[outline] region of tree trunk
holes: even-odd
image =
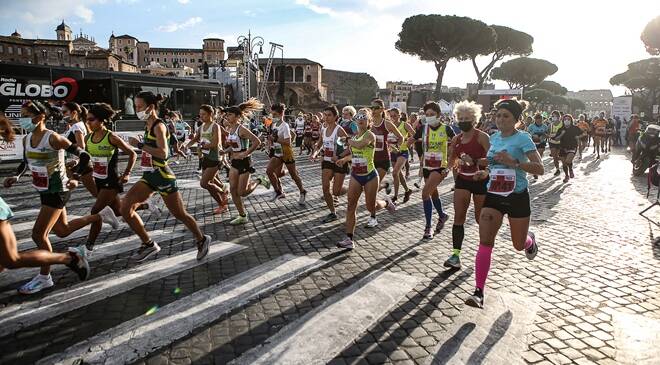
[[[441,88],[444,74],[447,64],[447,60],[443,62],[437,62],[436,61],[435,66],[437,73],[436,86],[433,95],[435,101],[439,101],[441,92]]]

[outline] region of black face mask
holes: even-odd
[[[466,132],[470,131],[473,127],[472,122],[458,122],[458,126],[461,131]]]

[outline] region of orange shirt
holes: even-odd
[[[593,122],[593,124],[596,134],[600,135],[604,135],[606,132],[607,127],[608,123],[605,119],[598,119]]]
[[[589,126],[588,122],[584,121],[579,121],[577,125],[577,127],[581,129],[583,132],[587,132],[590,130],[590,126]]]

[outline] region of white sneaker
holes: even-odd
[[[378,224],[377,218],[373,217],[370,217],[366,225],[366,228],[373,228],[379,225]]]
[[[300,193],[300,197],[298,203],[299,205],[303,205],[305,204],[306,196],[307,192],[306,191],[302,191],[304,192]]]
[[[18,289],[18,292],[22,294],[33,294],[39,292],[44,289],[51,288],[54,284],[51,275],[49,274],[46,276],[39,274],[34,277],[31,281],[25,284]]]
[[[396,210],[396,206],[388,195],[385,198],[386,204],[387,202],[386,209],[389,211],[387,212],[394,213]]]
[[[107,206],[101,210],[98,214],[101,218],[104,224],[105,223],[111,225],[113,229],[117,229],[119,226],[119,221],[111,207]]]

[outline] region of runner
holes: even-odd
[[[562,160],[562,167],[565,174],[564,183],[568,182],[570,178],[574,178],[573,165],[573,160],[579,145],[579,141],[584,132],[579,128],[573,124],[573,117],[569,114],[565,114],[563,117],[563,126],[558,135],[561,147],[559,156]]]
[[[588,147],[590,133],[591,129],[588,122],[586,120],[586,116],[583,114],[579,114],[579,120],[577,126],[582,132],[579,142],[578,151],[579,157],[577,158],[582,159],[582,154],[584,149]]]
[[[353,119],[356,113],[356,109],[352,106],[348,105],[350,106],[345,106],[342,110],[342,117],[340,125],[344,130],[349,137],[354,136],[358,129],[357,124]]]
[[[404,192],[404,196],[403,203],[407,203],[412,195],[412,191],[408,186],[407,182],[402,170],[408,162],[409,154],[407,139],[409,135],[414,135],[414,130],[406,121],[401,119],[400,110],[397,108],[388,109],[390,120],[395,121],[399,121],[397,127],[398,130],[401,135],[402,144],[397,149],[397,136],[393,133],[388,133],[387,137],[388,145],[392,146],[390,154],[391,163],[394,167],[392,172],[394,189],[394,195],[391,199],[396,203],[398,198],[399,186],[403,184]]]
[[[321,125],[323,116],[313,115],[312,118],[311,126],[310,147],[311,152],[313,152],[314,148],[314,147],[318,142],[320,138],[320,131],[322,127]]]
[[[303,154],[302,153],[303,145],[303,141],[305,129],[305,120],[302,114],[300,112],[295,120],[295,131],[296,133],[295,146],[299,148],[299,155]]]
[[[303,143],[304,147],[307,151],[307,155],[310,155],[313,151],[313,146],[314,144],[312,140],[312,128],[313,120],[316,118],[310,114],[305,114],[305,124],[303,137]]]
[[[560,150],[560,141],[556,138],[559,131],[563,126],[559,111],[555,110],[551,114],[551,120],[549,128],[549,140],[550,154],[553,160],[553,163],[556,169],[554,176],[560,175],[559,164],[560,158],[559,154]]]
[[[127,192],[120,203],[122,216],[131,228],[140,238],[142,243],[135,257],[138,262],[142,262],[152,255],[160,251],[159,245],[151,239],[144,226],[142,220],[135,210],[155,192],[159,193],[167,208],[172,215],[184,224],[194,236],[198,252],[197,259],[201,261],[208,253],[211,237],[203,234],[193,217],[187,213],[183,201],[179,192],[175,175],[168,165],[169,135],[163,120],[159,119],[157,113],[162,96],[156,95],[149,91],[139,92],[135,99],[136,116],[145,122],[144,143],[133,137],[128,138],[130,145],[142,150],[141,159],[142,178]]]
[[[538,153],[542,159],[544,152],[549,132],[549,129],[547,125],[543,123],[543,116],[539,113],[534,114],[534,123],[533,123],[527,127],[527,131],[532,137],[532,139],[535,144]],[[538,180],[538,175],[534,175],[534,180]]]
[[[451,128],[441,123],[439,116],[441,112],[439,104],[435,102],[427,102],[423,108],[425,115],[425,123],[423,128],[417,130],[414,137],[410,139],[408,143],[410,144],[416,140],[422,141],[424,163],[423,168],[424,186],[422,190],[422,198],[426,223],[423,239],[429,240],[433,238],[433,234],[441,231],[449,217],[443,210],[441,201],[438,194],[437,187],[448,175],[448,162],[452,153],[451,139],[455,136]],[[434,206],[439,216],[434,232],[431,227],[433,209]]]
[[[611,147],[614,142],[615,134],[615,124],[612,118],[607,118],[606,137],[604,143],[605,141],[605,152],[611,152]]]
[[[253,113],[263,109],[263,104],[252,98],[240,105],[227,108],[225,117],[228,129],[227,148],[230,152],[231,164],[229,179],[231,196],[235,206],[239,213],[238,217],[229,222],[233,225],[247,224],[248,220],[248,215],[243,202],[243,197],[246,197],[254,191],[259,184],[264,185],[268,190],[271,186],[266,177],[260,177],[254,181],[250,180],[250,175],[256,171],[252,166],[250,157],[255,150],[259,149],[261,143],[258,137],[256,136],[241,123],[244,118]]]
[[[323,150],[323,156],[321,166],[322,187],[323,197],[330,212],[327,216],[323,218],[322,222],[327,223],[337,219],[335,199],[342,195],[346,194],[347,190],[344,186],[345,175],[349,173],[349,166],[347,162],[339,165],[335,162],[351,153],[343,148],[348,135],[343,127],[337,125],[338,111],[335,106],[332,106],[324,108],[324,119],[326,126],[321,132],[322,137],[316,145],[314,153],[311,155],[310,160],[315,160],[319,152]]]
[[[85,137],[88,132],[88,127],[85,122],[87,110],[74,102],[66,102],[62,108],[63,119],[67,124],[68,128],[64,135],[65,138],[78,147],[85,150]],[[87,166],[82,171],[80,180],[88,191],[93,197],[97,197],[97,190],[91,172],[91,167]],[[77,165],[78,161],[72,154],[66,153],[67,176],[70,177],[73,172],[73,168]]]
[[[638,139],[638,134],[640,126],[639,116],[637,114],[633,114],[628,128],[626,132],[627,136],[628,151],[632,152],[634,154],[636,143]]]
[[[510,234],[514,248],[519,251],[524,250],[528,259],[533,259],[539,251],[534,234],[529,229],[531,211],[528,189],[527,174],[540,175],[544,173],[543,164],[534,144],[529,135],[516,130],[514,126],[527,106],[527,102],[510,99],[496,102],[498,132],[491,136],[489,149],[487,155],[488,169],[477,173],[480,178],[490,175],[485,202],[480,215],[479,233],[480,241],[475,260],[475,274],[476,288],[474,294],[466,300],[466,305],[483,308],[485,283],[490,269],[491,256],[497,234],[501,226],[504,215],[508,215]]]
[[[423,171],[424,161],[423,154],[424,156],[423,144],[421,139],[415,139],[414,146],[419,162],[418,177],[418,181],[413,184],[418,189],[420,189],[423,178]],[[421,135],[421,131],[424,129],[425,115],[423,114],[423,110],[420,110],[421,116],[416,113],[412,113],[411,117],[414,115],[415,122],[411,124],[415,130],[415,135]]]
[[[107,207],[111,208],[115,216],[121,216],[120,201],[118,194],[123,193],[123,185],[128,184],[130,173],[135,163],[137,156],[136,152],[120,137],[108,129],[116,112],[109,105],[102,102],[91,106],[87,115],[87,123],[91,131],[85,138],[85,148],[91,157],[94,182],[98,192],[95,203],[91,210],[92,215],[98,213]],[[80,246],[79,250],[87,256],[92,253],[97,238],[102,228],[101,222],[95,222],[91,226],[86,245]],[[118,149],[128,156],[128,162],[123,174],[119,175],[118,164]]]
[[[292,140],[289,125],[283,120],[285,113],[285,105],[281,103],[271,105],[271,111],[273,123],[271,132],[269,136],[270,151],[269,154],[270,159],[266,171],[270,182],[274,190],[274,194],[271,201],[285,198],[285,194],[280,179],[283,175],[283,164],[296,184],[300,194],[298,202],[299,205],[304,205],[307,193],[296,168],[291,142]],[[315,130],[313,124],[312,129],[312,140],[314,140]]]
[[[387,195],[391,195],[391,186],[388,181],[383,185],[385,176],[389,171],[391,167],[390,150],[388,140],[393,140],[395,136],[397,141],[392,144],[398,148],[402,140],[402,136],[396,125],[390,121],[384,108],[384,102],[380,99],[373,99],[371,105],[373,120],[373,126],[371,130],[376,137],[374,163],[378,173],[381,184],[379,190],[384,188]],[[394,137],[388,139],[388,133],[392,133]]]
[[[452,229],[453,250],[449,258],[444,262],[444,267],[461,268],[460,255],[464,238],[464,225],[468,209],[470,205],[470,199],[474,201],[475,219],[479,225],[479,218],[486,194],[486,186],[488,179],[482,174],[478,175],[479,165],[483,163],[490,145],[488,134],[475,128],[478,119],[481,114],[481,105],[468,101],[464,101],[455,105],[454,114],[461,132],[452,139],[453,152],[448,163],[457,173],[453,197],[455,214]]]
[[[357,112],[355,119],[358,125],[358,131],[355,136],[347,141],[351,154],[337,160],[336,165],[343,166],[351,160],[352,168],[348,191],[348,203],[346,217],[346,238],[338,243],[336,247],[347,249],[353,249],[355,245],[354,236],[357,205],[361,195],[364,190],[366,207],[370,214],[366,228],[372,228],[377,226],[376,211],[385,208],[392,213],[396,210],[396,207],[387,196],[385,201],[376,199],[379,188],[379,180],[374,161],[376,137],[370,130],[373,123],[371,109],[362,108]]]
[[[169,155],[173,159],[177,157],[183,157],[185,160],[188,156],[183,151],[180,147],[179,141],[177,137],[177,126],[178,114],[173,111],[168,111],[165,116],[165,123],[168,129],[169,136]],[[172,163],[177,164],[179,163],[173,160]]]
[[[180,145],[184,145],[191,133],[191,128],[189,124],[183,121],[179,113],[175,112],[174,122],[175,134],[177,140]],[[189,149],[186,149],[183,151],[186,156],[190,155]]]
[[[221,214],[228,211],[228,194],[223,185],[219,180],[217,176],[221,162],[219,157],[225,153],[220,147],[222,136],[220,125],[214,122],[215,109],[212,106],[205,104],[200,106],[199,113],[202,124],[195,135],[188,142],[188,144],[197,143],[202,152],[203,157],[202,162],[202,167],[203,171],[200,181],[200,186],[208,192],[218,205],[213,214]],[[186,144],[183,149],[188,149]]]
[[[592,125],[594,132],[594,151],[597,155],[596,159],[600,159],[600,152],[605,153],[605,140],[607,137],[607,128],[608,122],[604,118],[605,113],[601,112],[599,117],[594,119]]]
[[[27,101],[22,106],[21,111],[20,126],[29,133],[23,140],[24,158],[14,177],[9,177],[4,180],[4,187],[8,188],[15,184],[23,173],[29,168],[32,176],[32,185],[40,193],[41,207],[32,230],[32,238],[39,249],[53,253],[48,235],[53,231],[58,237],[65,237],[78,230],[93,223],[102,221],[111,225],[116,230],[120,224],[109,207],[102,209],[99,213],[68,221],[65,206],[70,196],[70,189],[76,188],[81,172],[89,165],[90,155],[63,137],[45,127],[45,121],[49,113],[48,109],[39,101]],[[50,261],[54,256],[37,254],[45,258],[39,274],[18,289],[21,294],[33,294],[54,285],[50,273]],[[64,157],[65,151],[79,158],[79,162],[70,179],[66,177]],[[86,279],[88,273],[84,274],[80,264],[85,265],[78,260],[75,263],[81,271],[79,275],[81,279]],[[2,247],[7,247],[7,243],[3,243]],[[70,253],[71,261],[75,261]],[[58,256],[62,261],[64,256]]]

